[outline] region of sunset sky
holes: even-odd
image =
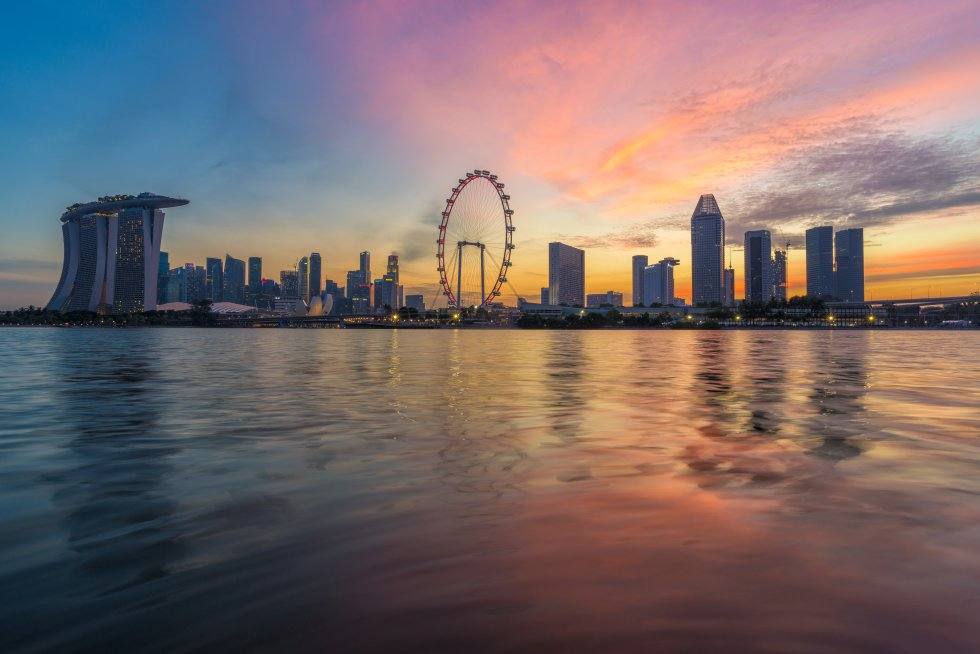
[[[516,230],[511,280],[519,293],[533,300],[547,280],[547,242],[557,239],[586,249],[587,292],[630,291],[630,256],[678,257],[677,294],[691,301],[689,217],[701,193],[714,193],[724,215],[741,298],[743,233],[747,229],[770,228],[774,243],[790,243],[790,294],[804,293],[802,231],[817,224],[864,227],[867,294],[871,298],[964,294],[980,289],[980,2],[501,3],[160,2],[156,3],[36,2],[7,5],[0,27],[0,308],[47,303],[61,268],[60,216],[66,205],[108,194],[148,191],[190,199],[190,206],[169,210],[163,240],[174,266],[212,256],[262,256],[267,278],[312,251],[323,253],[326,275],[341,283],[362,249],[371,250],[378,270],[389,251],[400,253],[406,291],[434,297],[436,223],[450,189],[467,169],[490,169],[508,185]]]

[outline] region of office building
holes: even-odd
[[[549,246],[549,300],[551,305],[584,306],[585,302],[585,251],[557,242],[551,242]]]
[[[828,298],[833,296],[835,292],[834,285],[833,226],[820,226],[806,230],[805,237],[806,283],[806,296],[816,298]]]
[[[594,294],[588,294],[587,297],[586,307],[590,308],[607,307],[623,307],[623,293],[612,291],[608,291],[604,293]]]
[[[162,304],[168,302],[167,297],[169,277],[169,254],[162,250],[159,254],[157,282],[157,304]]]
[[[61,216],[64,251],[63,267],[57,287],[46,308],[50,310],[77,310],[94,311],[101,309],[124,312],[152,310],[156,307],[158,296],[157,286],[160,274],[160,246],[165,215],[161,209],[186,205],[189,201],[144,193],[137,196],[121,195],[100,197],[96,202],[73,204]]]
[[[371,291],[370,287],[372,280],[370,260],[370,253],[367,251],[362,251],[359,256],[359,269],[361,272],[363,284],[367,286],[366,294],[363,288],[359,293],[359,297],[366,295],[369,306],[371,301]]]
[[[750,230],[745,233],[744,242],[745,300],[751,302],[768,302],[773,296],[773,285],[771,235],[768,230]]]
[[[540,290],[540,303],[543,305],[550,305],[550,289],[547,287],[542,287]]]
[[[374,307],[378,313],[387,313],[396,311],[403,305],[402,292],[402,288],[399,284],[395,283],[391,276],[387,275],[375,281],[374,286]]]
[[[280,274],[280,291],[279,298],[286,300],[297,300],[300,296],[299,276],[297,270],[283,270]]]
[[[365,281],[364,272],[360,269],[347,272],[347,298],[350,309],[355,315],[362,315],[370,313],[371,303],[371,284]],[[362,263],[364,258],[362,252]]]
[[[731,307],[735,306],[735,270],[730,266],[724,270],[724,298],[722,304],[726,307]]]
[[[836,265],[835,282],[836,290],[835,294],[838,299],[847,302],[864,302],[864,296],[863,232],[863,228],[854,228],[838,231],[834,238]]]
[[[644,292],[643,294],[644,271],[649,264],[647,255],[636,255],[632,257],[632,306],[638,306],[643,303]]]
[[[692,215],[691,222],[692,264],[692,302],[696,306],[723,302],[725,227],[725,222],[714,196],[710,194],[701,196]]]
[[[252,302],[255,302],[262,292],[262,257],[253,256],[248,258],[248,287]]]
[[[399,269],[399,258],[397,254],[393,253],[388,256],[387,269],[386,276],[391,278],[395,284],[400,284]]]
[[[309,274],[308,289],[309,297],[305,298],[307,300],[314,296],[320,296],[322,289],[322,260],[321,255],[317,252],[312,252],[309,258]]]
[[[778,250],[774,252],[773,267],[773,276],[774,296],[777,301],[785,303],[787,300],[787,293],[788,281],[787,276],[788,250]]]
[[[644,269],[643,282],[644,295],[641,299],[641,303],[646,306],[660,305],[665,306],[672,306],[675,302],[674,273],[673,268],[679,264],[678,260],[668,256],[656,264],[648,266]]]
[[[244,304],[245,298],[245,262],[234,258],[226,254],[224,265],[222,291],[223,301]]]
[[[206,260],[206,291],[209,298],[214,302],[219,302],[223,300],[223,271],[221,259],[214,257],[208,257]]]
[[[184,267],[185,291],[185,301],[189,303],[198,302],[207,299],[206,288],[206,269],[202,266],[196,266],[192,263],[186,263]]]
[[[309,258],[305,256],[299,259],[296,265],[298,275],[299,291],[299,297],[306,301],[310,300],[309,273]]]
[[[420,313],[424,313],[426,309],[425,308],[424,296],[420,294],[410,294],[405,297],[405,307],[416,310]]]

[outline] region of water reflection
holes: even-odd
[[[60,473],[46,480],[56,488],[51,499],[62,515],[70,549],[78,556],[76,562],[82,572],[77,577],[74,592],[111,593],[166,576],[183,553],[179,532],[173,519],[178,503],[168,495],[166,485],[173,472],[169,459],[180,450],[171,439],[159,439],[156,432],[162,407],[158,375],[160,357],[154,345],[157,334],[146,330],[124,343],[112,344],[96,352],[80,350],[77,335],[61,330],[56,341],[64,379],[59,386],[60,421],[66,437],[65,447],[72,455],[71,463]]]
[[[868,389],[867,356],[869,332],[858,332],[836,338],[814,339],[811,344],[813,384],[810,400],[813,406],[813,416],[808,425],[811,436],[821,441],[810,449],[811,454],[833,461],[845,460],[858,456],[871,444],[862,400]]]
[[[0,650],[184,651],[205,649],[326,651],[976,651],[980,633],[975,614],[980,484],[980,361],[961,354],[980,345],[980,334],[616,331],[158,330],[0,330],[0,406],[27,408],[0,421],[0,503],[6,529],[0,530]]]

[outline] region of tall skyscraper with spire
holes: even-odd
[[[724,264],[725,222],[714,196],[710,194],[701,195],[691,219],[692,265],[692,302],[695,306],[713,303],[722,303],[724,298]]]

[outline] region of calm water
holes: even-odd
[[[430,651],[795,651],[965,652],[980,649],[980,332],[822,332],[207,330],[177,329],[119,330],[0,329],[0,651],[182,651],[187,650]]]

